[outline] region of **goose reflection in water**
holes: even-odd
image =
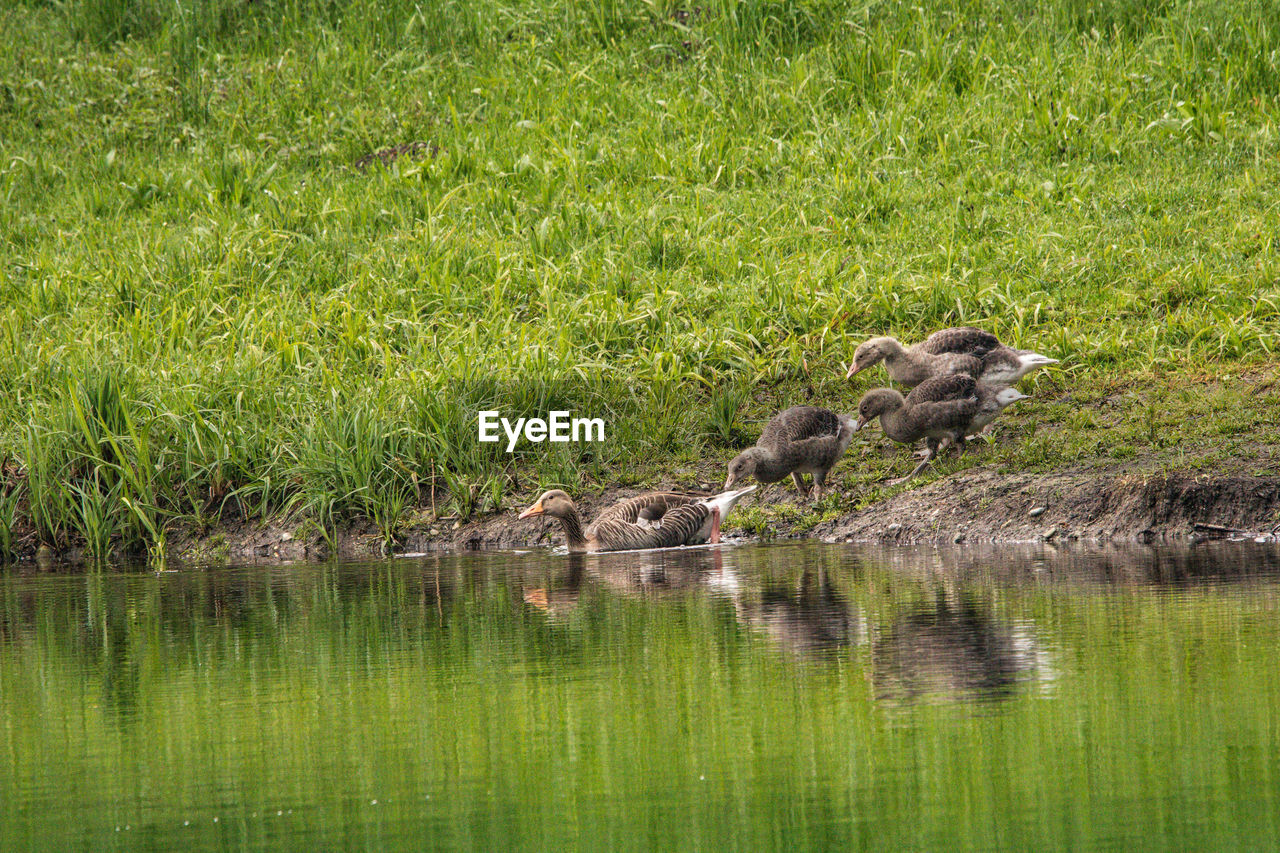
[[[587,585],[603,587],[616,594],[658,598],[680,593],[704,593],[730,602],[737,622],[767,636],[773,643],[800,656],[823,656],[850,646],[863,634],[862,624],[823,566],[805,565],[797,571],[788,559],[778,564],[780,574],[753,577],[747,582],[737,569],[737,558],[732,549],[715,548],[706,550],[636,552],[601,555],[568,554],[562,568],[540,585],[523,589],[522,600],[557,620],[565,618],[576,608]]]
[[[1049,682],[1053,677],[1047,654],[1029,627],[998,617],[992,607],[959,591],[901,610],[872,642],[872,676],[878,700],[910,701],[926,697],[996,699],[1009,698],[1026,681]]]
[[[825,569],[820,566],[804,566],[798,579],[788,582],[770,578],[763,580],[757,593],[746,593],[739,588],[733,596],[735,611],[740,622],[762,631],[782,647],[800,656],[821,656],[846,648],[856,641],[861,632],[861,625],[848,602],[831,583]]]
[[[545,579],[543,585],[525,588],[522,593],[523,602],[547,613],[553,619],[564,618],[577,607],[584,589],[589,584],[606,588],[614,593],[630,596],[660,596],[722,584],[718,575],[723,572],[723,556],[719,548],[691,550],[676,549],[595,554],[587,553],[567,553],[561,569]]]

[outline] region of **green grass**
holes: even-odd
[[[162,549],[167,528],[296,513],[330,530],[366,516],[391,540],[412,506],[464,514],[505,506],[538,484],[583,488],[644,479],[653,470],[729,459],[777,404],[816,401],[849,408],[863,388],[836,379],[860,337],[889,332],[909,340],[943,325],[977,323],[1064,362],[1028,387],[1056,402],[1010,419],[1028,438],[1001,451],[1011,466],[1184,451],[1193,445],[1140,395],[1119,415],[1124,439],[1104,447],[1074,403],[1137,376],[1174,389],[1187,378],[1263,371],[1280,345],[1280,265],[1273,228],[1280,205],[1280,6],[1250,2],[1081,0],[898,3],[764,2],[437,2],[330,3],[319,0],[0,2],[10,48],[0,56],[0,459],[15,458],[0,506],[34,525],[43,544],[87,543],[91,551]],[[552,403],[609,420],[608,443],[506,453],[475,441],[475,411],[483,405],[513,417],[545,412]],[[1241,395],[1229,414],[1250,429],[1277,425],[1275,394]],[[369,152],[420,139],[439,147],[435,155],[353,168]],[[1178,402],[1197,418],[1205,402]]]

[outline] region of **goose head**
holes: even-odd
[[[855,352],[853,361],[846,375],[846,379],[880,362],[901,349],[901,344],[892,337],[877,337],[869,340],[858,346]]]
[[[521,513],[518,519],[524,519],[536,516],[543,515],[564,519],[576,512],[576,507],[572,499],[562,490],[557,489],[544,492],[535,503]]]
[[[876,418],[899,409],[905,404],[905,400],[901,393],[893,389],[887,388],[878,388],[867,392],[860,400],[858,408],[858,417],[853,428],[855,432]]]
[[[728,465],[728,475],[724,486],[725,490],[729,490],[737,483],[755,475],[758,462],[762,452],[759,447],[751,447],[739,454]]]

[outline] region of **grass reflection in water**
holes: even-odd
[[[7,849],[137,846],[368,847],[818,847],[1259,848],[1280,837],[1280,642],[1276,610],[1280,559],[1273,550],[1222,547],[1158,551],[873,550],[809,544],[606,555],[461,555],[410,561],[141,575],[8,576],[0,580],[0,847]]]

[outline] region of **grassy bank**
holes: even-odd
[[[1160,452],[1159,464],[1224,459],[1266,440],[1280,421],[1280,403],[1267,381],[1280,336],[1280,266],[1274,226],[1280,207],[1280,7],[1249,2],[712,2],[690,5],[596,2],[339,4],[314,0],[3,3],[0,16],[10,48],[0,53],[0,469],[0,554],[24,528],[44,545],[163,552],[167,530],[290,514],[330,531],[364,516],[392,539],[415,506],[468,516],[556,482],[577,490],[730,458],[777,405],[813,400],[848,409],[865,387],[836,377],[860,337],[888,331],[909,340],[943,325],[975,322],[1064,363],[1027,383],[1037,402],[1010,420],[1000,464],[1046,467],[1083,456]],[[609,422],[604,445],[523,446],[513,457],[474,439],[478,407],[517,417],[565,407]],[[855,456],[836,472],[855,490],[885,473]],[[430,144],[386,164],[356,165],[371,152],[416,140]],[[1099,416],[1078,404],[1125,400]]]

